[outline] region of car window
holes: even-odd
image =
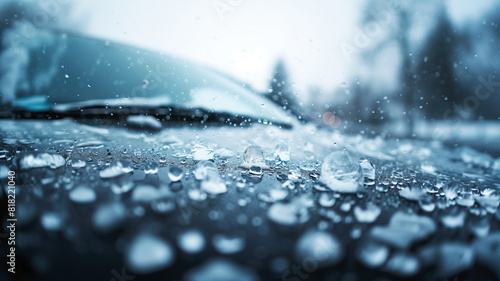
[[[193,63],[171,56],[107,41],[88,38],[66,33],[45,31],[22,49],[31,58],[28,63],[18,68],[23,74],[17,83],[14,105],[34,111],[51,109],[55,105],[59,110],[80,105],[85,106],[94,105],[123,105],[172,106],[180,108],[202,108],[210,111],[250,117],[284,123],[289,118],[282,109],[272,104],[263,97],[235,81],[216,72]]]

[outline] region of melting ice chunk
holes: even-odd
[[[466,213],[464,212],[458,212],[456,213],[452,213],[444,215],[441,216],[441,221],[446,227],[451,228],[458,228],[463,227],[464,223],[465,223]]]
[[[496,232],[484,238],[475,241],[473,245],[474,251],[476,255],[478,263],[482,264],[482,265],[486,266],[496,274],[497,278],[500,278],[500,267],[498,266],[498,262],[500,259],[500,232]]]
[[[219,194],[227,192],[227,188],[225,184],[221,178],[217,169],[217,167],[213,162],[205,161],[200,161],[196,166],[193,172],[197,180],[201,180],[200,186],[202,190],[210,194]]]
[[[175,261],[175,252],[169,243],[151,234],[141,234],[133,239],[126,253],[125,261],[126,261],[127,268],[136,273],[143,274],[147,274],[155,272],[170,266]]]
[[[291,225],[302,224],[308,221],[310,217],[306,206],[296,199],[289,203],[283,203],[279,202],[272,205],[268,210],[267,215],[270,220],[278,224],[285,225]]]
[[[95,201],[96,199],[96,194],[94,190],[92,188],[84,186],[80,186],[75,188],[69,192],[69,196],[70,200],[76,203],[90,203]]]
[[[143,128],[160,129],[162,128],[162,124],[159,120],[152,116],[144,115],[131,115],[127,117],[127,123],[134,126]]]
[[[468,147],[461,147],[463,148],[459,148],[457,152],[458,152],[463,162],[479,166],[486,168],[489,168],[492,163],[494,159],[488,154],[482,153]]]
[[[418,187],[414,187],[410,188],[411,187],[407,187],[399,191],[399,195],[404,198],[411,201],[417,201],[426,193],[422,189]]]
[[[244,267],[240,266],[231,261],[219,258],[213,258],[206,262],[200,266],[189,271],[185,276],[183,280],[190,281],[236,281],[234,280],[243,281],[256,281],[260,279],[255,274],[251,269]]]
[[[361,167],[363,174],[364,177],[370,180],[375,180],[375,168],[373,164],[369,159],[363,158],[361,159],[360,159],[359,163]]]
[[[65,165],[66,161],[63,156],[59,154],[50,152],[25,152],[19,153],[16,157],[15,162],[21,170],[26,170],[34,168],[47,167],[54,168],[52,169],[58,168]]]
[[[128,173],[133,171],[132,167],[132,163],[128,160],[119,160],[110,165],[111,166],[99,172],[100,177],[104,179],[113,178],[121,175],[125,173]]]
[[[363,175],[359,164],[351,158],[347,151],[335,151],[328,155],[323,162],[321,176],[321,181],[328,186],[331,190],[343,193],[354,193],[359,191],[362,183]]]
[[[262,168],[267,168],[267,166],[265,163],[264,153],[261,147],[259,146],[252,145],[248,147],[247,147],[243,154],[243,157],[244,163],[240,166],[248,168],[252,166],[258,166]]]
[[[181,249],[185,252],[189,254],[195,254],[201,252],[205,246],[205,239],[201,232],[200,232],[196,230],[189,230],[180,234],[177,239],[178,244]]]
[[[387,246],[377,243],[373,241],[369,241],[361,244],[358,248],[356,255],[359,261],[369,268],[377,268],[383,265],[387,259],[389,255],[389,249]]]
[[[114,194],[120,195],[129,191],[134,187],[134,183],[133,182],[128,175],[121,175],[110,180],[110,188]]]
[[[97,207],[92,217],[92,223],[96,231],[105,233],[113,231],[116,229],[124,222],[126,214],[126,208],[122,203],[118,202],[112,202],[103,204]]]
[[[332,194],[328,193],[322,193],[319,198],[318,201],[319,205],[323,207],[331,207],[335,204],[336,200],[333,196]]]
[[[286,162],[290,161],[290,150],[289,141],[288,141],[284,139],[279,139],[275,147],[273,154],[273,158],[280,162]]]
[[[214,171],[217,172],[217,167],[213,162],[207,161],[200,161],[194,168],[193,173],[195,177],[197,180],[201,180],[205,179],[208,175],[210,173],[214,173]]]
[[[133,201],[144,202],[149,202],[158,198],[161,196],[160,192],[156,187],[148,185],[143,184],[138,186],[133,190],[132,195],[131,197]]]
[[[86,162],[84,160],[80,159],[75,159],[71,161],[71,165],[74,169],[78,169],[82,168],[86,166]]]
[[[449,277],[454,276],[471,267],[475,261],[474,252],[470,246],[466,244],[455,242],[446,242],[438,246],[431,245],[426,247],[420,251],[420,259],[428,266],[437,266],[437,277],[444,279]]]
[[[367,203],[365,207],[357,206],[354,209],[354,214],[358,222],[365,223],[371,223],[375,221],[381,213],[381,209],[379,207],[372,203]]]
[[[417,257],[411,254],[402,252],[396,252],[389,260],[383,268],[383,270],[393,274],[400,277],[407,277],[415,275],[420,269],[420,263]]]
[[[212,144],[208,141],[204,139],[197,139],[193,144],[191,151],[194,160],[197,161],[205,160],[209,160],[213,159],[214,155],[214,150]]]
[[[61,229],[63,222],[62,216],[54,212],[45,212],[41,217],[40,221],[44,229],[48,231],[56,231]]]
[[[377,240],[394,246],[398,248],[406,249],[412,244],[417,241],[423,240],[436,231],[436,223],[429,217],[412,214],[408,214],[398,210],[391,218],[388,226],[376,226],[372,228],[370,232],[371,236]]]
[[[285,199],[288,195],[288,190],[280,188],[272,188],[268,191],[265,191],[258,194],[258,199],[259,199],[264,202],[271,203]]]
[[[434,196],[430,195],[427,194],[420,197],[418,202],[421,209],[426,212],[433,212],[436,206],[435,202],[436,200]]]
[[[309,231],[302,235],[297,242],[295,248],[295,258],[301,262],[308,258],[311,258],[317,262],[319,267],[325,267],[334,265],[338,263],[342,260],[344,254],[342,245],[340,243],[337,238],[330,233],[322,231]]]
[[[220,159],[224,159],[231,158],[235,156],[235,154],[232,150],[225,148],[220,148],[222,149],[218,149],[214,152],[214,156]]]
[[[241,237],[236,237],[228,236],[221,234],[215,234],[212,240],[212,243],[214,247],[219,253],[224,254],[232,254],[237,253],[241,251],[245,248],[245,239]]]

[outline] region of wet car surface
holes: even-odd
[[[223,126],[202,126],[170,127],[164,121],[161,129],[154,133],[114,126],[89,125],[68,118],[59,120],[0,120],[2,139],[2,184],[7,193],[8,170],[16,172],[17,236],[19,272],[27,280],[75,280],[130,278],[125,280],[266,280],[440,280],[452,278],[460,280],[494,280],[498,278],[498,267],[492,261],[498,259],[499,203],[499,163],[493,157],[466,147],[451,149],[438,142],[415,141],[347,136],[310,125],[298,124],[292,130],[258,123],[245,127]]]

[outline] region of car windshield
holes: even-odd
[[[18,78],[10,88],[4,87],[6,94],[13,98],[12,104],[15,109],[36,112],[54,111],[62,113],[74,110],[93,108],[121,108],[125,107],[144,108],[154,108],[163,107],[190,110],[201,110],[206,112],[253,118],[268,123],[286,124],[290,118],[282,109],[268,101],[248,86],[222,74],[176,57],[140,49],[104,40],[93,39],[48,29],[33,36],[28,44],[22,44],[3,54],[14,66],[6,66],[16,68]],[[25,64],[19,65],[19,52],[26,56]]]

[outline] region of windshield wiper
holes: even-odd
[[[117,125],[126,124],[128,116],[151,116],[163,123],[168,123],[168,126],[181,126],[212,125],[219,124],[233,126],[248,126],[254,123],[259,123],[279,126],[288,129],[292,127],[290,124],[282,123],[274,123],[269,120],[255,118],[246,116],[223,112],[218,112],[201,108],[190,108],[170,106],[134,106],[130,105],[120,106],[92,105],[93,106],[73,107],[66,107],[62,110],[53,109],[45,111],[35,111],[35,112],[20,108],[13,108],[8,116],[13,119],[55,119],[72,118],[76,120],[97,125],[102,124],[105,119],[107,125],[116,121]],[[0,118],[7,118],[0,114]]]

